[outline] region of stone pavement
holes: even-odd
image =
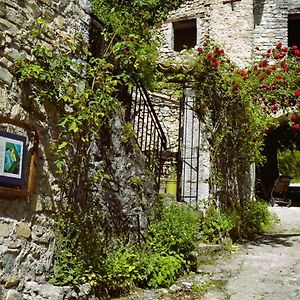
[[[137,292],[128,297],[122,298],[122,300],[194,300],[198,299],[211,300],[250,300],[254,299],[265,300],[295,300],[300,299],[300,207],[274,207],[269,209],[278,215],[281,222],[273,228],[271,232],[263,236],[259,237],[254,241],[243,245],[234,246],[234,251],[226,254],[222,254],[214,260],[204,262],[199,268],[197,274],[192,274],[178,280],[175,285],[171,286],[169,289],[145,290]]]

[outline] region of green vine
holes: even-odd
[[[151,87],[157,56],[157,43],[152,39],[155,22],[162,19],[171,8],[175,8],[181,1],[132,1],[131,5],[123,5],[122,1],[107,1],[93,0],[93,13],[103,25],[103,50],[99,57],[92,57],[89,46],[80,35],[72,36],[58,36],[49,28],[44,20],[38,19],[30,37],[33,51],[32,57],[23,57],[16,65],[16,73],[27,103],[29,113],[34,113],[44,121],[52,123],[51,132],[53,154],[57,171],[57,176],[61,194],[61,202],[57,203],[60,210],[56,217],[56,257],[53,277],[51,282],[58,285],[77,285],[87,282],[100,293],[121,293],[131,288],[134,282],[158,286],[173,281],[181,268],[183,261],[179,253],[174,259],[169,251],[160,258],[160,253],[156,252],[152,265],[154,269],[144,274],[155,274],[157,266],[163,269],[163,262],[170,262],[165,277],[150,282],[147,276],[134,280],[136,273],[131,267],[131,263],[138,254],[129,247],[124,246],[128,241],[130,217],[121,211],[109,211],[114,209],[114,175],[106,158],[109,148],[112,131],[111,125],[116,115],[123,115],[122,103],[124,95],[137,76],[144,80]],[[120,141],[125,144],[131,143],[132,131],[127,124],[124,129],[124,136]],[[141,198],[141,179],[132,177],[130,184],[132,189],[136,189]],[[146,209],[145,201],[143,198],[136,200],[141,209]],[[46,107],[54,107],[54,114],[48,119]],[[100,163],[93,164],[93,159],[97,155]],[[44,42],[52,39],[56,41],[50,45]],[[95,153],[95,145],[100,153]],[[106,288],[111,283],[110,290]],[[171,261],[177,264],[172,266]]]

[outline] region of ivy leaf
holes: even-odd
[[[68,130],[71,131],[72,131],[76,133],[79,129],[76,122],[74,121],[69,125]]]
[[[65,141],[61,143],[58,148],[60,151],[62,149],[68,145],[68,142]]]

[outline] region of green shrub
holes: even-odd
[[[201,239],[206,242],[210,242],[217,243],[225,237],[231,237],[233,240],[254,238],[255,234],[261,233],[270,228],[273,222],[272,216],[268,209],[268,203],[259,200],[247,202],[239,209],[219,211],[219,210],[212,206],[207,209],[206,215],[201,225]]]
[[[219,242],[223,237],[228,236],[230,231],[234,226],[232,220],[228,214],[222,213],[217,209],[213,206],[209,206],[207,210],[204,218],[201,224],[200,231],[201,229],[201,240],[205,242],[209,242],[214,243]]]
[[[282,174],[290,176],[295,178],[291,181],[294,182],[300,182],[300,151],[296,150],[294,150],[286,149],[282,151],[278,151],[278,164],[279,172]]]
[[[272,225],[273,220],[271,214],[268,209],[268,204],[265,202],[257,200],[258,201],[252,201],[248,202],[244,207],[242,214],[242,222],[241,226],[242,232],[243,237],[248,238],[252,238],[255,234],[264,232],[269,229]]]
[[[159,218],[152,221],[148,229],[147,241],[142,245],[135,245],[131,243],[125,243],[120,238],[114,237],[109,241],[105,240],[101,232],[101,219],[95,212],[87,217],[81,216],[72,219],[66,214],[59,224],[59,239],[53,278],[51,282],[57,285],[76,285],[84,283],[89,283],[99,295],[118,296],[128,292],[135,286],[155,288],[161,286],[170,286],[181,272],[192,268],[195,261],[192,254],[194,250],[199,228],[200,219],[198,214],[189,207],[172,203],[167,207],[161,203]],[[99,225],[97,229],[92,226],[97,219]]]
[[[173,283],[180,272],[181,268],[185,264],[185,260],[178,253],[172,252],[163,251],[163,249],[156,249],[156,251],[151,252],[148,250],[141,252],[139,258],[139,273],[140,275],[137,281],[137,285],[142,287],[146,286],[152,288],[162,287],[169,286]]]
[[[148,244],[152,244],[156,246],[162,246],[166,249],[182,255],[186,259],[194,248],[195,239],[196,239],[199,231],[200,219],[200,215],[190,207],[184,205],[180,205],[172,202],[169,207],[164,207],[161,214],[160,219],[152,223],[149,227],[148,231],[149,239]]]

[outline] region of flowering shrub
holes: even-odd
[[[198,48],[192,64],[194,72],[193,79],[196,98],[195,109],[201,119],[206,121],[211,155],[211,190],[215,199],[219,200],[221,206],[234,208],[241,206],[249,193],[247,181],[247,174],[251,163],[260,161],[263,159],[260,153],[262,148],[264,135],[274,123],[274,116],[284,114],[288,116],[289,123],[292,131],[296,132],[300,131],[300,119],[297,113],[300,96],[300,50],[295,46],[288,48],[279,43],[275,48],[262,52],[257,47],[258,59],[249,67],[242,69],[232,64],[226,56],[222,48],[210,45],[205,48]]]
[[[248,84],[249,76],[250,72],[239,68],[232,64],[226,57],[222,48],[210,46],[204,49],[199,48],[193,62],[194,71],[193,76],[194,88],[196,96],[196,100],[195,109],[200,117],[207,124],[206,128],[209,136],[208,140],[210,148],[211,158],[210,190],[212,191],[214,199],[218,200],[222,207],[238,209],[250,195],[249,184],[247,184],[247,172],[249,171],[251,163],[262,159],[260,152],[263,142],[264,129],[270,120],[261,113],[261,107],[259,103],[254,101],[251,93],[252,85]]]
[[[293,130],[297,131],[300,129],[298,116],[295,112],[298,108],[300,97],[300,50],[295,46],[288,48],[279,43],[277,46],[260,54],[261,59],[245,71],[248,77],[248,83],[251,87],[251,93],[254,101],[258,102],[261,106],[263,111],[269,114],[275,113],[278,111],[285,114],[290,114],[290,124]],[[256,50],[260,52],[259,48]]]

